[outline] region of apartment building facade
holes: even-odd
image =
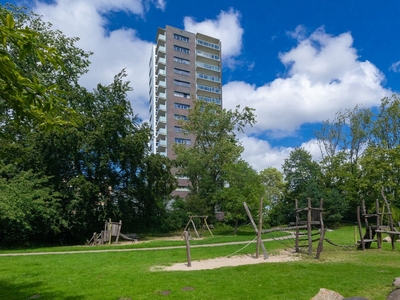
[[[173,144],[184,144],[189,147],[194,144],[195,137],[185,133],[178,121],[187,121],[188,111],[193,106],[195,101],[202,101],[214,103],[222,106],[222,84],[221,45],[220,40],[200,33],[193,33],[169,26],[164,27],[157,30],[156,43],[153,47],[149,63],[149,120],[152,131],[151,151],[173,159],[176,157],[173,148]],[[178,178],[178,188],[174,194],[184,196],[188,193],[186,178]]]

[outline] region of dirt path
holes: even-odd
[[[248,255],[240,255],[229,257],[220,257],[212,259],[193,261],[192,260],[190,268],[187,263],[178,263],[171,266],[154,266],[149,270],[154,271],[190,271],[210,269],[214,269],[223,267],[227,267],[245,265],[253,264],[270,263],[280,263],[284,262],[300,260],[300,257],[297,253],[288,251],[282,251],[276,255],[270,255],[266,260],[262,255],[258,258]]]
[[[40,252],[18,253],[6,253],[0,254],[0,257],[13,256],[23,256],[46,255],[50,255],[73,254],[91,253],[114,252],[122,252],[141,251],[164,250],[179,249],[183,249],[187,246],[168,246],[166,247],[139,248],[123,249],[110,249],[88,250],[71,251],[53,252]],[[243,241],[239,242],[232,242],[212,244],[194,245],[189,246],[192,248],[215,247],[218,247],[230,245],[243,245],[251,243],[256,243],[256,241]],[[279,239],[263,239],[263,242],[268,242],[273,241]],[[278,238],[281,239],[288,239],[293,237]]]

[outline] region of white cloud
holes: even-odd
[[[397,73],[400,72],[400,61],[396,61],[398,62],[393,63],[389,69],[390,70]]]
[[[281,171],[281,165],[284,160],[289,154],[292,149],[290,148],[271,147],[268,141],[259,139],[252,137],[244,136],[240,138],[240,141],[245,148],[244,152],[242,154],[242,158],[250,164],[255,170],[260,171],[268,167],[274,167]]]
[[[157,8],[162,9],[160,10],[164,11],[166,7],[166,2],[163,0],[155,0],[155,4]]]
[[[239,141],[245,146],[245,150],[242,154],[242,158],[250,164],[255,170],[260,171],[266,168],[270,167],[274,167],[281,171],[282,171],[282,165],[285,159],[289,157],[291,151],[292,151],[296,148],[290,147],[271,147],[268,141],[255,138],[256,137],[242,136]],[[320,149],[318,145],[314,139],[309,141],[301,144],[299,148],[303,148],[311,154],[313,160],[318,161],[321,159],[321,154]]]
[[[294,134],[301,124],[318,122],[332,118],[339,109],[353,108],[357,104],[368,106],[379,105],[380,99],[391,93],[382,87],[383,75],[370,61],[360,61],[355,50],[352,46],[353,40],[350,33],[346,33],[336,36],[327,35],[321,27],[307,38],[299,39],[298,45],[288,52],[279,54],[280,61],[287,67],[287,76],[283,78],[278,78],[268,84],[258,87],[242,81],[230,82],[223,86],[224,107],[233,108],[239,104],[248,106],[256,109],[257,119],[257,124],[249,131],[259,133],[266,132],[275,137],[289,136]]]
[[[242,45],[242,36],[244,31],[240,24],[240,13],[232,9],[228,11],[221,11],[216,20],[207,20],[200,22],[196,22],[192,17],[184,17],[184,30],[195,33],[200,33],[215,37],[221,40],[223,61],[224,65],[233,65],[235,56],[237,56],[241,53]]]
[[[148,63],[150,56],[152,43],[140,39],[134,29],[124,28],[109,32],[105,29],[108,21],[103,13],[110,11],[124,11],[142,16],[148,8],[149,3],[154,4],[161,9],[165,9],[165,1],[159,0],[150,2],[138,0],[89,0],[85,1],[73,0],[57,0],[54,5],[43,2],[36,2],[36,6],[32,8],[37,14],[42,15],[44,20],[53,24],[53,28],[61,30],[66,36],[80,38],[77,46],[85,50],[95,52],[90,58],[91,63],[89,72],[81,77],[80,83],[91,91],[98,83],[107,84],[111,83],[115,75],[125,68],[128,74],[127,79],[134,90],[127,95],[131,99],[134,112],[146,119],[148,114]]]

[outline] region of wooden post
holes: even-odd
[[[299,200],[295,199],[295,207],[296,217],[296,221],[295,226],[296,224],[296,229],[295,246],[295,250],[297,254],[299,251],[299,227],[298,229],[299,223],[299,218],[298,205],[298,201]]]
[[[312,236],[311,219],[312,214],[311,207],[311,198],[308,198],[308,204],[307,221],[308,239],[308,253],[311,257],[312,253]]]
[[[191,258],[190,249],[189,236],[188,231],[184,231],[184,234],[186,245],[187,263],[188,261],[187,266],[190,267],[191,267]]]
[[[323,220],[323,200],[321,197],[320,202],[319,214],[320,222],[320,237],[317,250],[316,258],[319,259],[320,255],[320,254],[323,250],[323,245],[325,230]]]
[[[358,206],[357,209],[357,220],[358,226],[360,237],[360,243],[362,250],[365,250],[365,246],[363,234],[362,229],[361,218],[360,213],[361,215],[360,206]]]
[[[377,224],[377,231],[376,233],[377,237],[377,241],[378,249],[381,249],[382,243],[382,233],[380,232],[382,223],[381,216],[379,209],[379,201],[380,200],[376,199],[375,206],[376,206]]]
[[[246,203],[247,202],[243,202],[244,207],[249,218],[252,224],[256,234],[258,235],[258,229],[253,219],[250,211]],[[264,257],[264,259],[267,259],[268,257],[268,255],[266,251],[265,247],[263,243],[261,243],[261,247],[263,251]]]
[[[112,235],[112,223],[110,218],[109,221],[108,225],[109,239],[109,243],[107,244],[111,245]]]
[[[199,234],[197,230],[194,222],[192,218],[191,217],[191,222],[193,226],[195,232],[197,236],[197,238],[200,238]]]
[[[120,220],[118,224],[117,233],[116,240],[116,244],[118,244],[120,233],[122,225],[122,220]]]
[[[213,237],[213,234],[210,229],[208,225],[207,220],[208,216],[205,216],[204,221],[207,228],[212,237]]]
[[[260,200],[259,215],[259,224],[257,238],[256,259],[257,258],[258,260],[259,256],[259,252],[262,241],[261,237],[262,229],[262,220],[263,204],[263,200],[261,196]]]

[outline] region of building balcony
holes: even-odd
[[[160,128],[157,132],[157,137],[160,136],[166,136],[167,132],[166,128]]]
[[[197,73],[197,78],[202,79],[209,81],[216,82],[216,83],[220,83],[221,82],[221,78],[217,76],[209,75],[202,73]]]
[[[220,56],[218,55],[213,54],[199,50],[197,50],[196,53],[199,56],[203,57],[216,61],[220,61]]]
[[[210,97],[199,95],[197,96],[197,100],[202,101],[204,101],[208,103],[214,103],[220,105],[222,104],[222,102],[220,98]]]
[[[158,84],[156,84],[160,87],[166,88],[166,81],[160,79],[159,81],[158,79]]]
[[[156,55],[158,56],[160,52],[164,53],[166,52],[166,48],[163,46],[157,45],[156,51]]]
[[[157,126],[158,128],[159,124],[165,125],[167,121],[166,117],[159,117],[157,120]]]
[[[161,111],[166,111],[166,107],[167,109],[166,105],[163,105],[161,104],[157,106],[157,109]]]
[[[157,94],[158,98],[163,99],[165,100],[166,98],[166,93],[164,92],[160,92],[160,90]]]
[[[157,40],[166,41],[166,39],[165,35],[161,34],[159,34]]]
[[[221,89],[218,87],[209,86],[207,85],[197,84],[197,89],[199,90],[208,92],[212,93],[221,94]]]
[[[220,46],[217,44],[209,42],[199,39],[196,40],[196,41],[198,45],[199,45],[209,48],[217,50],[220,50]]]
[[[158,57],[156,64],[157,65],[161,64],[165,65],[166,63],[166,59],[161,57]]]
[[[157,143],[157,148],[161,147],[165,148],[167,145],[167,144],[166,140],[158,140]]]
[[[213,71],[220,73],[221,72],[221,68],[219,66],[205,63],[201,62],[197,62],[196,64],[196,68],[197,67]]]
[[[166,75],[166,71],[163,69],[158,69],[157,72],[157,76],[161,77],[165,77]]]

